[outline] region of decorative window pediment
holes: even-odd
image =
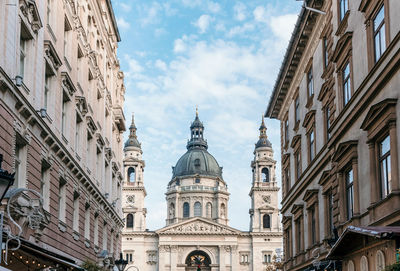
[[[327,80],[322,84],[320,92],[317,98],[318,100],[322,102],[327,95],[329,91],[333,86],[334,84],[334,80]]]
[[[61,73],[62,81],[62,86],[63,88],[69,96],[72,96],[76,91],[76,89],[68,73],[67,72],[63,72]]]
[[[338,163],[339,169],[346,165],[349,161],[353,159],[357,159],[357,151],[358,141],[356,140],[350,140],[352,141],[347,141],[340,144],[339,145],[336,151],[333,156],[332,160]]]
[[[304,201],[307,202],[307,207],[311,207],[314,203],[318,202],[318,196],[319,190],[317,189],[307,189],[303,198]]]
[[[327,170],[323,171],[323,172],[320,179],[318,183],[319,185],[324,186],[329,179],[330,177],[330,170]]]
[[[103,148],[105,144],[105,142],[101,134],[99,133],[97,133],[96,136],[97,145],[101,148]]]
[[[50,71],[52,71],[53,74],[51,75],[55,75],[58,69],[62,64],[61,60],[58,55],[54,47],[51,42],[52,41],[46,40],[44,42],[44,56],[46,61],[46,65],[47,65]]]
[[[87,124],[88,127],[90,132],[92,133],[92,135],[96,132],[97,128],[97,127],[92,117],[90,116],[86,116]]]
[[[366,131],[370,129],[373,125],[374,124],[378,122],[385,122],[395,121],[396,119],[396,112],[395,108],[397,103],[397,99],[386,99],[372,106],[368,112],[360,128]]]
[[[340,57],[343,55],[343,52],[347,52],[348,50],[346,49],[351,48],[352,37],[353,33],[351,32],[346,32],[339,40],[336,45],[332,58],[334,63],[339,62]]]
[[[304,119],[302,126],[306,128],[308,128],[313,122],[314,124],[315,115],[316,111],[314,110],[309,111],[305,116]]]
[[[301,140],[301,135],[297,135],[293,137],[292,140],[291,147],[294,148],[296,147]]]
[[[75,96],[76,105],[80,113],[83,117],[88,113],[88,104],[87,106],[86,98],[83,96]]]
[[[32,31],[36,34],[37,34],[39,29],[42,28],[43,24],[42,24],[37,6],[35,1],[33,0],[20,0],[19,2],[19,6],[21,11],[24,16],[24,20],[30,25]]]
[[[291,210],[291,212],[292,214],[298,216],[296,215],[303,212],[303,206],[305,205],[301,204],[294,204]]]

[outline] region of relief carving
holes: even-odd
[[[196,233],[221,234],[225,234],[234,233],[234,232],[226,228],[217,225],[209,224],[202,222],[200,222],[196,221],[198,222],[193,222],[188,224],[182,225],[180,225],[174,228],[168,229],[170,230],[164,231],[167,233],[171,232],[176,233]]]

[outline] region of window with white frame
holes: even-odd
[[[379,142],[379,164],[380,178],[381,198],[385,198],[387,195],[391,193],[391,165],[390,144],[390,137],[388,134],[384,139]]]
[[[65,222],[66,216],[66,181],[65,179],[61,177],[59,180],[59,186],[58,196],[59,198],[58,203],[59,211],[58,209],[59,220],[63,222]]]
[[[50,165],[46,162],[43,160],[42,159],[41,174],[41,179],[40,194],[42,195],[43,199],[43,208],[48,211],[49,211],[49,203],[50,197],[49,193],[50,193],[49,189],[50,183]]]

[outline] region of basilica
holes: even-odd
[[[136,134],[136,127],[132,116],[129,137],[124,146],[124,166],[125,178],[122,190],[122,209],[125,222],[121,240],[124,258],[128,260],[127,270],[156,271],[176,271],[197,270],[198,266],[203,271],[245,271],[265,270],[271,265],[282,246],[282,233],[280,223],[278,204],[278,193],[279,189],[275,175],[276,162],[273,158],[272,146],[266,135],[266,127],[263,119],[260,129],[260,135],[254,151],[254,158],[251,162],[252,180],[247,180],[252,183],[249,195],[251,199],[249,231],[242,231],[229,226],[228,213],[229,194],[227,184],[222,175],[222,169],[215,158],[207,151],[208,145],[204,137],[204,126],[197,113],[190,127],[190,139],[187,144],[187,152],[180,157],[173,169],[172,177],[166,186],[166,226],[154,231],[146,229],[145,182],[143,173],[145,164],[142,158],[142,150]]]

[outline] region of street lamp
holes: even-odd
[[[115,265],[118,267],[119,271],[124,271],[125,268],[128,263],[128,261],[123,259],[122,254],[121,252],[120,254],[120,259],[119,259],[115,261]]]
[[[1,206],[1,202],[9,188],[14,182],[14,177],[15,173],[8,173],[5,169],[4,171],[1,167],[3,160],[3,156],[4,155],[0,154],[0,204]]]

